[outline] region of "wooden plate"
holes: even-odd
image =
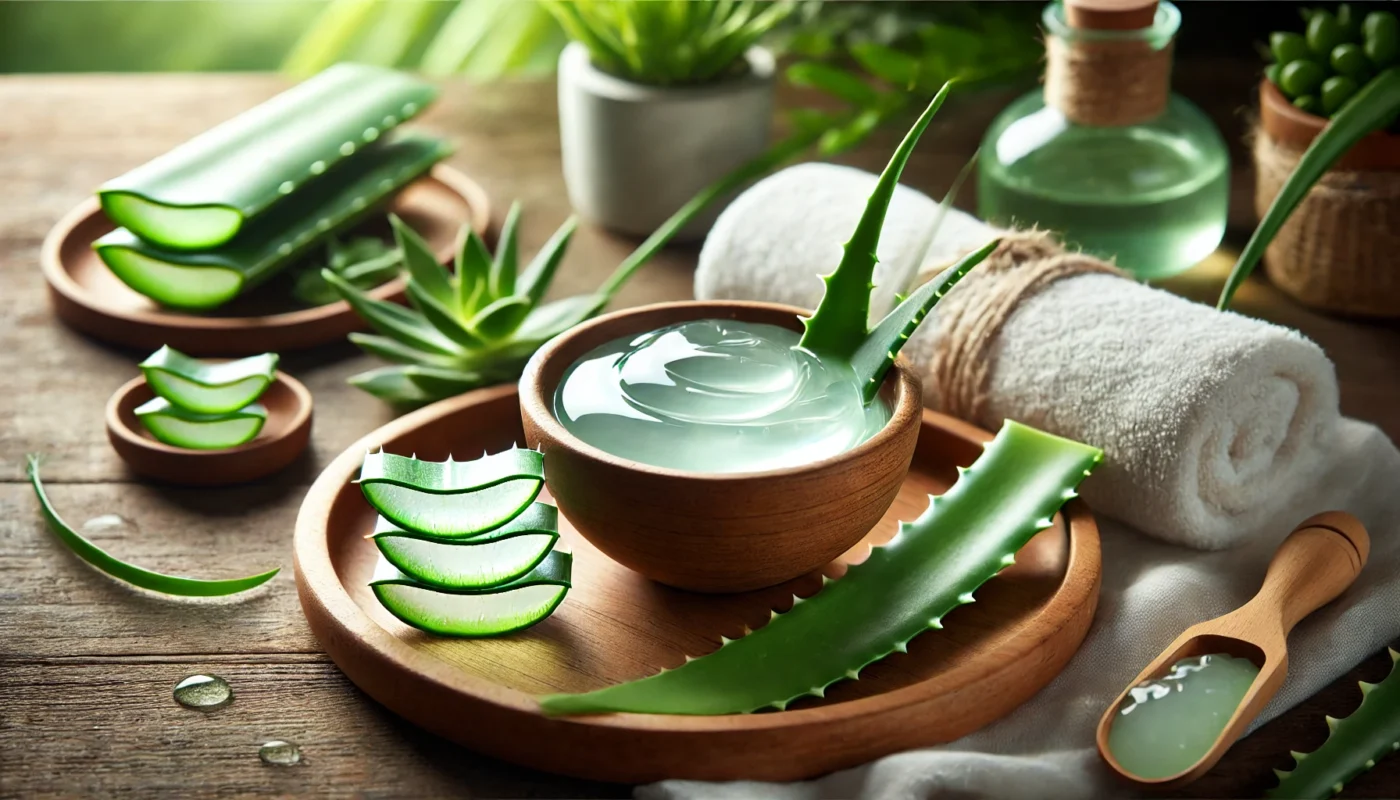
[[[269,411],[263,428],[253,440],[237,447],[218,450],[195,450],[168,445],[155,439],[135,415],[134,410],[155,396],[143,376],[131,380],[115,392],[106,406],[106,422],[109,440],[120,457],[138,474],[170,483],[197,486],[221,486],[251,481],[277,471],[291,464],[305,449],[309,442],[312,419],[312,396],[302,383],[279,370],[258,401]]]
[[[449,399],[389,423],[340,455],[313,484],[297,519],[294,546],[297,583],[304,613],[321,644],[349,678],[379,702],[419,725],[484,753],[535,768],[598,780],[642,782],[667,778],[796,780],[851,766],[894,752],[953,740],[1006,715],[1051,680],[1077,650],[1093,618],[1101,578],[1097,526],[1087,507],[1076,500],[1020,553],[1017,563],[977,592],[978,602],[952,612],[945,630],[916,637],[906,654],[893,656],[863,671],[860,680],[837,683],[822,700],[807,698],[785,711],[711,717],[625,714],[550,719],[540,714],[533,695],[556,691],[582,691],[641,677],[718,647],[721,636],[735,637],[768,621],[771,609],[786,610],[795,594],[810,595],[821,586],[817,572],[771,589],[736,595],[701,595],[668,588],[642,578],[602,556],[561,520],[561,533],[575,554],[574,587],[553,617],[520,634],[496,640],[449,640],[426,635],[401,623],[378,605],[366,585],[378,552],[364,537],[373,528],[374,514],[352,481],[368,448],[377,447],[425,458],[472,457],[522,440],[516,387],[504,386]],[[990,435],[951,418],[926,410],[912,471],[893,507],[865,542],[888,541],[899,519],[911,519],[956,479],[955,466],[971,464]],[[838,561],[826,569],[834,575],[845,569]]]
[[[61,219],[47,235],[41,251],[41,264],[56,314],[69,326],[103,341],[152,351],[166,344],[192,355],[238,356],[303,349],[344,338],[347,333],[364,328],[360,320],[344,301],[307,309],[291,299],[289,283],[279,277],[205,316],[164,308],[129,288],[109,270],[89,245],[114,227],[101,211],[96,198],[89,198]],[[483,190],[460,172],[441,164],[402,191],[388,207],[424,236],[444,264],[452,259],[461,225],[469,222],[478,233],[485,233],[490,219],[489,203]],[[405,282],[400,278],[373,289],[370,294],[378,299],[402,300]]]

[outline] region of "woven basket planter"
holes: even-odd
[[[1276,285],[1304,305],[1339,314],[1374,317],[1400,317],[1400,136],[1377,131],[1359,142],[1315,184],[1268,247],[1265,259],[1266,272]],[[1254,206],[1262,217],[1314,137],[1328,121],[1297,109],[1266,79],[1260,89],[1260,126],[1253,145],[1257,179]]]

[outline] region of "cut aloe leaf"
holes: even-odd
[[[375,145],[244,227],[237,238],[217,248],[197,252],[172,250],[139,238],[128,229],[116,229],[92,245],[114,274],[134,290],[170,307],[197,310],[212,309],[272,276],[332,233],[354,224],[392,194],[421,175],[451,151],[444,141],[408,134],[398,140]]]
[[[103,185],[97,192],[105,212],[111,220],[145,240],[172,250],[208,249],[229,242],[257,217],[304,186],[319,183],[318,176],[335,174],[337,165],[402,122],[416,115],[436,98],[437,90],[430,84],[403,73],[367,65],[339,64],[190,140],[159,157]]]
[[[157,395],[186,410],[203,414],[225,414],[240,410],[254,402],[266,389],[275,376],[279,356],[272,352],[228,362],[214,363],[192,358],[166,345],[139,364],[148,384]]]
[[[528,574],[514,581],[488,589],[461,589],[449,591],[432,588],[418,582],[381,558],[370,584],[372,591],[387,610],[408,625],[437,635],[477,638],[499,636],[525,629],[545,619],[559,606],[570,587],[572,559],[570,553],[549,552],[544,560]]]
[[[254,588],[268,581],[278,574],[280,568],[256,575],[233,579],[211,580],[182,577],[151,571],[118,559],[79,534],[60,517],[50,502],[40,478],[38,457],[30,455],[27,464],[27,473],[34,490],[43,515],[51,530],[74,554],[101,572],[146,590],[177,596],[204,597],[230,595]]]
[[[558,539],[556,507],[543,503],[534,503],[517,517],[505,525],[485,533],[468,537],[431,537],[403,529],[386,519],[380,517],[372,537],[384,557],[400,571],[423,584],[448,590],[494,587],[517,579],[539,565]]]
[[[186,449],[215,450],[237,447],[254,439],[262,429],[267,417],[267,411],[262,405],[252,404],[234,412],[223,414],[204,414],[187,410],[172,404],[163,397],[156,397],[136,408],[134,413],[152,435],[161,442]]]
[[[543,485],[543,455],[537,451],[514,448],[467,462],[449,459],[443,462],[425,461],[383,452],[367,453],[358,481],[366,498],[382,516],[402,528],[431,536],[467,536],[498,528],[513,519],[535,500]]]

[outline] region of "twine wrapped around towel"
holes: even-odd
[[[1331,170],[1315,184],[1268,247],[1265,266],[1270,280],[1303,304],[1335,312],[1372,316],[1400,316],[1400,170]],[[1301,153],[1278,143],[1261,130],[1255,137],[1254,154],[1258,175],[1255,197],[1256,210],[1262,216],[1298,163]]]
[[[1124,272],[1101,260],[1078,252],[1067,252],[1049,232],[1033,230],[1008,232],[990,256],[941,302],[936,317],[938,332],[928,369],[928,387],[938,395],[932,405],[958,418],[974,420],[982,418],[986,412],[993,361],[989,354],[1004,323],[1024,299],[1060,279],[1087,273],[1102,273],[1124,276]]]

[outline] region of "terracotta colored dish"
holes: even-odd
[[[653,673],[718,647],[720,638],[767,623],[771,609],[787,609],[794,593],[810,596],[821,586],[818,572],[776,587],[744,594],[704,595],[667,588],[611,561],[561,519],[563,543],[574,551],[573,589],[553,616],[528,631],[499,639],[449,641],[405,626],[379,606],[366,585],[378,554],[365,538],[376,518],[353,480],[366,450],[375,446],[434,460],[498,450],[523,439],[516,389],[507,385],[446,400],[398,419],[358,441],[327,467],[308,493],[297,520],[294,545],[296,575],[303,611],[322,645],[347,676],[374,699],[415,723],[483,753],[532,767],[592,779],[639,782],[668,778],[796,780],[855,765],[896,751],[953,740],[1010,713],[1058,674],[1082,642],[1094,614],[1101,576],[1099,536],[1090,510],[1077,499],[1019,553],[1017,563],[977,592],[978,601],[952,612],[946,630],[914,638],[907,654],[892,656],[862,672],[861,680],[834,684],[823,699],[805,698],[785,711],[711,717],[623,714],[546,719],[534,697],[545,692],[589,690]],[[990,435],[956,420],[925,410],[912,468],[892,508],[865,541],[887,541],[899,521],[923,511],[929,493],[943,492],[956,478],[955,466],[971,464]],[[836,562],[825,569],[834,576],[845,568]]]
[[[195,356],[238,356],[303,349],[342,339],[347,333],[363,328],[360,320],[344,301],[312,308],[299,307],[290,297],[288,285],[276,279],[208,315],[187,314],[161,307],[124,285],[91,250],[90,243],[114,228],[91,197],[60,220],[45,238],[40,261],[56,314],[69,326],[100,340],[150,351],[166,344]],[[485,232],[490,220],[489,202],[481,187],[451,167],[438,165],[427,175],[405,188],[389,206],[425,237],[444,264],[452,259],[461,225],[469,222],[480,234]],[[402,300],[404,289],[402,278],[379,286],[369,294],[379,299]]]
[[[201,486],[221,486],[251,481],[277,471],[291,464],[305,449],[309,441],[312,421],[312,396],[302,383],[279,370],[258,402],[268,409],[268,417],[257,437],[242,446],[220,450],[193,450],[171,446],[153,438],[134,414],[134,409],[155,396],[143,377],[136,378],[122,386],[109,400],[105,410],[109,442],[133,471],[143,476],[174,484]]]
[[[579,325],[544,345],[528,363],[519,385],[527,446],[543,449],[548,486],[561,511],[594,546],[623,565],[670,586],[705,592],[747,591],[777,584],[821,567],[853,546],[880,520],[900,490],[918,438],[922,405],[920,384],[905,360],[900,358],[885,376],[882,394],[893,415],[883,429],[855,448],[815,463],[789,469],[717,475],[663,468],[621,458],[586,443],[568,431],[554,416],[554,397],[566,370],[588,352],[609,341],[696,319],[735,319],[801,330],[802,308],[751,302],[674,302],[621,310]]]
[[[1330,120],[1306,112],[1296,107],[1266,78],[1260,83],[1260,124],[1274,141],[1300,152],[1304,151]],[[1382,131],[1376,131],[1361,139],[1339,159],[1333,168],[1340,170],[1400,170],[1400,136]]]

